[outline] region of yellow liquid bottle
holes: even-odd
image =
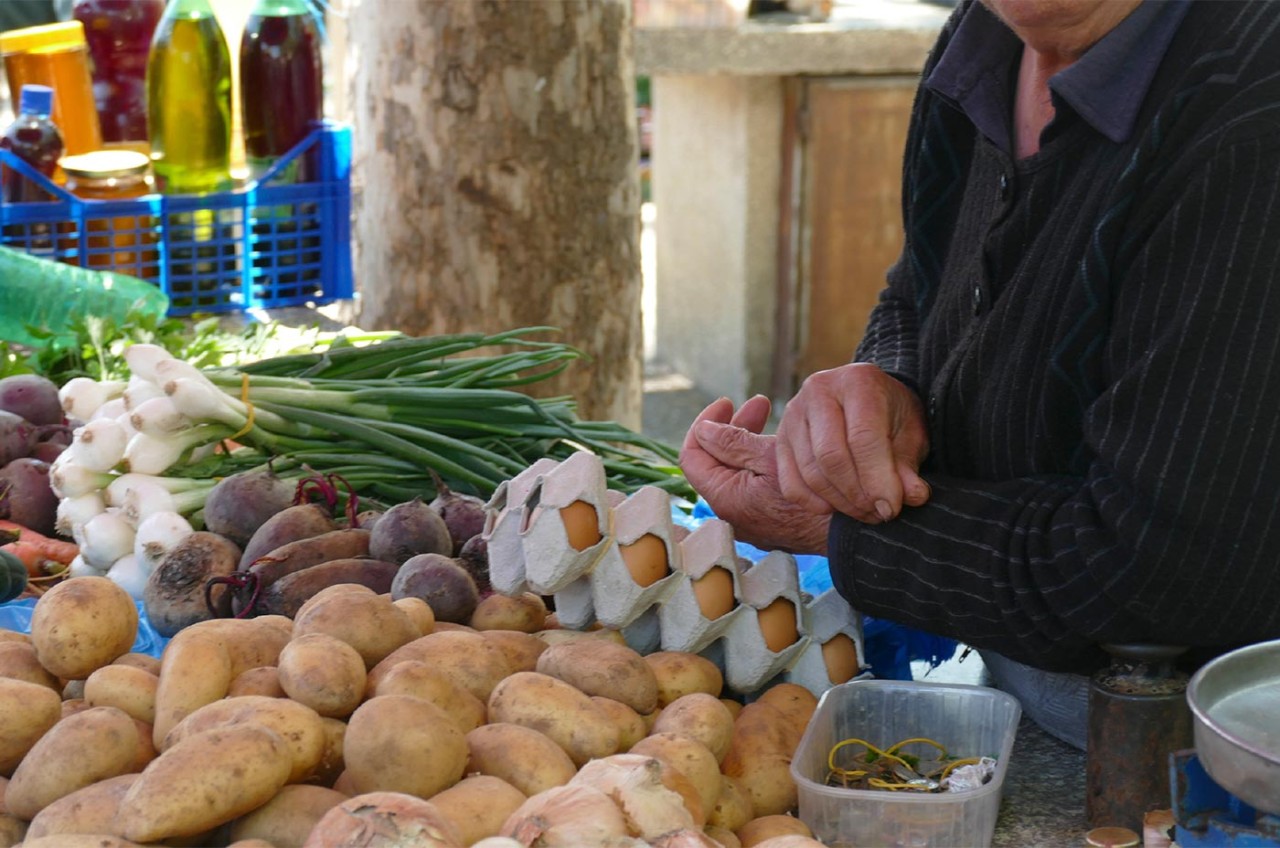
[[[152,163],[157,189],[165,193],[201,193],[225,190],[230,184],[231,91],[232,87],[230,54],[223,34],[208,0],[170,0],[153,38],[147,66],[147,94]]]

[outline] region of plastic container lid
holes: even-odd
[[[36,51],[65,49],[86,46],[83,23],[78,20],[73,20],[8,31],[0,34],[0,53],[15,53]]]
[[[21,91],[19,112],[47,116],[51,114],[53,102],[53,89],[48,86],[32,84],[24,84]]]
[[[60,166],[67,175],[90,179],[105,179],[115,177],[139,175],[145,173],[150,163],[149,157],[139,152],[125,149],[104,149],[87,153],[63,157],[59,161]]]

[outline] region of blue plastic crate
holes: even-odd
[[[0,244],[35,255],[85,267],[114,270],[153,282],[170,297],[170,314],[212,313],[325,303],[353,296],[350,244],[350,189],[351,131],[348,126],[324,121],[261,178],[233,191],[196,195],[150,195],[132,200],[106,201],[80,199],[58,187],[8,151],[0,151],[0,161],[41,185],[57,199],[49,202],[0,204]],[[277,176],[303,156],[317,176],[313,181],[285,185]]]

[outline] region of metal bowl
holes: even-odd
[[[1237,797],[1264,813],[1280,814],[1280,640],[1251,645],[1225,654],[1204,665],[1192,678],[1187,688],[1187,700],[1193,716],[1194,743],[1201,763],[1216,783]]]

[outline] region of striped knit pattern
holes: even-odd
[[[929,413],[932,452],[925,467],[933,500],[885,525],[867,526],[838,515],[832,525],[830,554],[836,587],[860,610],[951,636],[1042,668],[1088,670],[1099,662],[1098,642],[1150,641],[1218,649],[1280,636],[1280,135],[1280,2],[1197,2],[1179,28],[1129,141],[1112,144],[1079,119],[1069,120],[1029,159],[1015,162],[982,138],[959,112],[922,88],[915,104],[904,176],[905,250],[871,319],[858,359],[877,363],[918,390]],[[944,31],[929,68],[953,29]]]

